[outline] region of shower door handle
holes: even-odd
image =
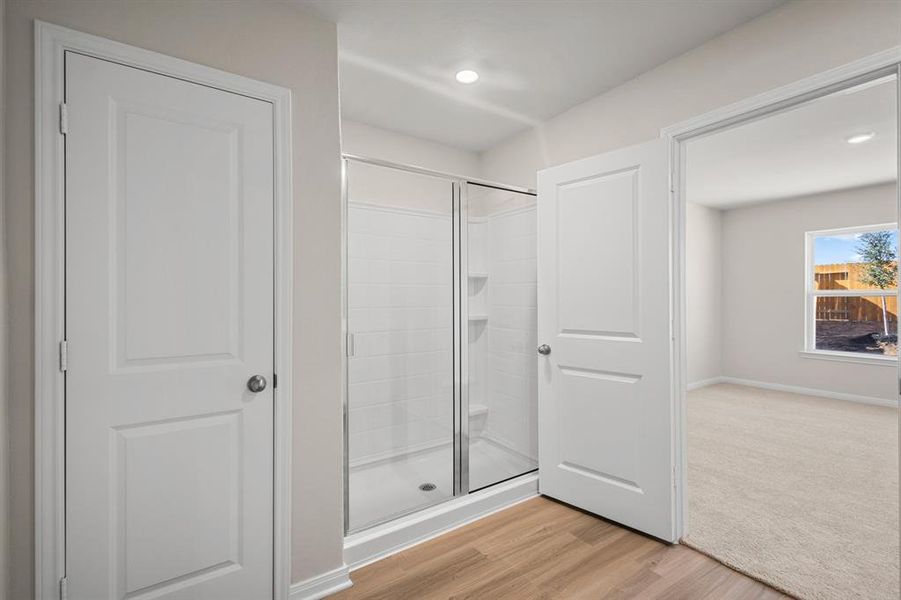
[[[349,358],[355,356],[355,337],[353,333],[347,333],[346,338],[346,356]]]
[[[551,349],[549,345],[545,344],[543,344],[539,346],[537,350],[539,354],[544,355],[548,355],[551,353]]]

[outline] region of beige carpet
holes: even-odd
[[[688,451],[689,533],[684,542],[724,563],[795,596],[807,599],[899,599],[899,513],[898,416],[894,409],[720,383],[688,393]]]

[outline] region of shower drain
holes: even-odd
[[[426,491],[426,492],[435,490],[437,486],[433,483],[422,483],[422,484],[418,486],[421,491]]]

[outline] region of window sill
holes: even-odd
[[[866,355],[861,353],[839,352],[835,351],[813,350],[799,351],[799,355],[803,358],[852,363],[875,365],[891,367],[897,367],[898,363],[897,357],[891,357],[872,355]]]

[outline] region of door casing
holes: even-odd
[[[64,98],[64,53],[75,52],[265,101],[273,105],[274,168],[274,320],[275,370],[279,381],[274,393],[274,426],[273,587],[275,600],[287,600],[291,574],[291,522],[292,384],[293,214],[291,164],[291,90],[36,20],[35,26],[35,465],[35,598],[43,600],[59,599],[61,582],[65,575],[65,454],[64,435],[65,379],[60,367],[60,344],[65,338],[64,304],[65,300],[65,176],[62,102]]]
[[[810,102],[829,94],[858,84],[894,74],[896,78],[899,118],[901,124],[901,45],[881,52],[689,119],[662,129],[660,135],[666,141],[669,151],[671,237],[671,288],[673,352],[674,420],[675,495],[676,537],[681,540],[688,530],[687,461],[687,388],[686,281],[685,219],[686,212],[685,173],[686,166],[684,144],[691,139],[727,129]],[[897,372],[898,386],[898,399],[901,403],[901,360]],[[901,184],[896,189],[898,210],[901,216]],[[899,152],[897,172],[901,173],[901,152]],[[899,147],[901,147],[901,126],[898,127]]]

